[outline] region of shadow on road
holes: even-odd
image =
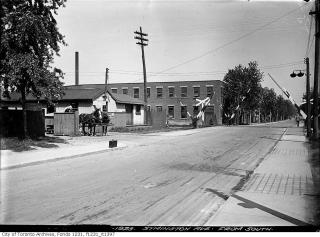
[[[0,148],[2,150],[11,150],[16,152],[20,152],[37,149],[36,148],[36,147],[45,148],[55,148],[59,146],[56,144],[68,144],[68,142],[64,139],[57,137],[52,137],[44,136],[46,137],[42,137],[35,139],[20,139],[15,137],[13,138],[5,138],[1,137],[0,139],[1,143]]]

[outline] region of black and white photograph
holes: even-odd
[[[320,0],[57,0],[0,0],[0,142],[0,231],[39,231],[80,232],[74,237],[97,237],[114,236],[114,232],[301,232],[320,232],[320,171],[319,100]],[[105,234],[94,235],[94,230]]]

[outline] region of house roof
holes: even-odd
[[[134,104],[143,105],[144,103],[143,101],[136,98],[133,98],[127,95],[123,94],[118,94],[112,93],[108,91],[111,96],[117,103],[128,104]]]
[[[93,100],[97,98],[103,94],[104,92],[105,91],[97,88],[86,88],[82,89],[78,88],[64,88],[64,90],[63,90],[65,94],[60,100],[62,101],[71,100]]]
[[[82,87],[78,88],[75,86],[73,87],[65,87],[64,90],[65,94],[61,100],[76,100],[74,99],[83,100],[93,100],[99,97],[104,94],[104,89],[94,88],[87,87],[87,88]],[[142,104],[143,106],[144,102],[143,101],[129,96],[128,95],[120,94],[113,93],[108,90],[109,95],[118,103],[127,104]]]
[[[71,100],[93,100],[100,96],[105,91],[97,88],[64,88],[63,90],[65,94],[64,94],[60,100],[60,101]],[[13,102],[15,101],[19,101],[21,97],[21,94],[17,92],[12,92],[14,93],[10,93],[10,98],[4,97],[1,94],[1,100],[4,101],[9,101]],[[45,98],[43,97],[37,98],[31,94],[27,94],[26,99],[28,101],[32,101],[45,100]]]

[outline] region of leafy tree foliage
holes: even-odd
[[[59,69],[51,67],[55,55],[59,55],[60,45],[66,45],[63,34],[59,33],[56,21],[54,17],[60,7],[64,6],[65,0],[1,0],[1,19],[0,26],[1,34],[0,65],[1,87],[5,96],[9,96],[11,92],[15,91],[21,93],[21,102],[24,113],[24,131],[26,136],[26,114],[25,109],[26,95],[31,94],[37,97],[43,97],[49,100],[61,96],[63,83],[59,80],[63,78],[63,72]]]
[[[297,112],[294,106],[289,100],[285,99],[280,95],[276,95],[275,91],[271,88],[265,87],[266,88],[261,88],[261,92],[260,109],[262,117],[262,121],[275,121],[283,119],[287,119],[297,113]]]
[[[266,87],[264,89],[261,85],[263,74],[258,68],[258,64],[255,62],[250,62],[247,67],[240,65],[228,71],[224,78],[224,100],[223,109],[225,114],[224,118],[229,117],[233,114],[235,114],[236,123],[240,123],[239,118],[243,118],[245,114],[258,115],[261,117],[261,121],[274,121],[282,119],[286,119],[297,113],[294,106],[289,100],[285,99],[280,95],[277,96],[274,90]]]
[[[262,113],[264,117],[271,114],[271,115],[276,113],[277,103],[277,96],[275,92],[272,88],[270,89],[266,87],[262,89],[260,105],[261,105],[261,113]]]
[[[246,111],[252,111],[258,108],[259,104],[260,93],[261,83],[263,77],[263,73],[259,70],[257,62],[250,62],[246,68],[242,65],[237,66],[233,69],[230,69],[225,76],[223,80],[225,82],[224,89],[224,108],[225,114],[231,115],[237,111],[243,112]]]

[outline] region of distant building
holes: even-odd
[[[163,82],[147,82],[147,109],[150,111],[166,112],[167,116],[172,124],[190,124],[190,120],[187,113],[191,115],[197,114],[201,108],[195,106],[197,103],[196,98],[203,99],[213,94],[213,97],[205,115],[206,125],[222,125],[222,109],[223,97],[222,99],[223,82],[219,80],[206,80],[204,81],[185,81]],[[108,86],[108,90],[112,92],[113,95],[127,95],[135,99],[144,100],[144,90],[143,83],[110,83]],[[79,88],[77,89],[94,88],[101,89],[105,88],[105,84],[83,84],[81,85],[66,86],[66,88]]]
[[[113,83],[108,85],[108,89],[107,98],[105,95],[105,84],[88,84],[65,86],[64,89],[65,95],[60,99],[54,102],[54,108],[48,106],[43,98],[38,99],[30,95],[27,96],[28,104],[40,106],[47,117],[53,116],[53,112],[63,112],[66,107],[71,105],[74,110],[78,110],[79,114],[84,113],[91,113],[94,105],[103,111],[111,113],[111,117],[116,114],[116,118],[112,121],[122,126],[129,125],[140,125],[145,123],[144,98],[144,92],[143,83]],[[210,105],[206,109],[202,123],[205,125],[221,125],[222,123],[223,82],[218,80],[207,80],[205,81],[185,81],[163,82],[151,82],[147,83],[147,115],[156,112],[160,115],[164,115],[162,122],[172,125],[184,125],[192,123],[188,114],[195,115],[202,109],[196,106],[197,102],[195,98],[204,99],[213,95]],[[10,100],[2,98],[1,102],[1,106],[11,109],[21,109],[19,102],[20,95],[17,93],[13,93]],[[121,121],[119,124],[115,120]]]

